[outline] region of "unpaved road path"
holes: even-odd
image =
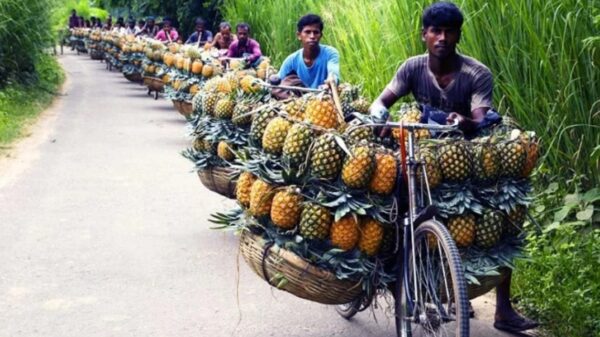
[[[8,158],[0,159],[0,337],[27,336],[145,336],[258,336],[342,336],[346,337],[393,336],[394,326],[385,302],[376,310],[377,322],[368,311],[348,322],[338,317],[333,308],[305,301],[271,288],[251,272],[238,254],[237,239],[234,235],[209,229],[210,225],[206,220],[210,213],[230,206],[231,202],[203,188],[188,161],[178,154],[191,142],[185,137],[184,121],[167,101],[148,98],[143,87],[129,82],[119,73],[106,71],[103,64],[69,52],[60,58],[69,78],[62,97],[32,130],[32,135],[18,144]],[[492,328],[489,321],[472,320],[473,336],[504,336]],[[481,318],[489,318],[491,304],[480,301],[476,307]]]

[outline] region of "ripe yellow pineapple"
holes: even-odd
[[[231,93],[233,89],[232,88],[231,83],[225,78],[222,77],[215,81],[216,85],[216,88],[217,92],[224,93]]]
[[[299,227],[300,231],[300,235],[306,239],[314,240],[315,239],[324,240],[328,237],[333,220],[333,216],[327,208],[313,203],[308,203],[304,208],[302,212]]]
[[[256,217],[268,216],[270,213],[273,198],[274,194],[274,187],[260,179],[257,179],[253,184],[251,189],[250,198],[250,214]]]
[[[372,149],[366,144],[361,144],[363,145],[354,146],[351,150],[352,155],[346,158],[342,170],[342,180],[349,188],[364,188],[369,184],[372,174],[375,168],[375,158]]]
[[[486,139],[479,141],[474,141],[473,152],[473,169],[475,178],[480,181],[492,181],[496,179],[499,173],[500,167],[500,160],[496,146]]]
[[[268,123],[263,135],[262,141],[262,145],[265,152],[275,155],[280,155],[282,151],[286,137],[290,128],[292,127],[291,123],[282,117],[276,117]]]
[[[498,147],[500,159],[501,176],[505,177],[516,178],[522,175],[527,157],[524,144],[520,137],[520,132],[517,130],[513,130],[508,140],[498,143]]]
[[[231,118],[234,125],[241,126],[249,125],[252,121],[252,115],[247,114],[252,111],[252,106],[242,100],[236,104]]]
[[[326,96],[321,99],[317,98],[312,99],[307,103],[305,115],[305,121],[320,127],[327,129],[336,129],[339,125],[338,119],[334,104],[332,99]]]
[[[240,85],[244,93],[250,94],[258,92],[260,88],[259,84],[255,83],[256,79],[256,78],[250,75],[245,75],[240,81]]]
[[[214,113],[215,117],[223,119],[229,119],[232,117],[235,106],[235,102],[229,95],[225,95],[217,101],[214,109]]]
[[[539,145],[538,141],[535,136],[535,134],[530,135],[526,135],[522,138],[526,153],[526,157],[521,174],[522,177],[528,177],[532,172],[536,166],[539,154]]]
[[[270,213],[273,224],[280,228],[288,230],[293,229],[297,226],[300,219],[302,209],[301,205],[302,205],[303,198],[294,187],[289,187],[276,193],[273,199]]]
[[[471,158],[470,143],[461,141],[449,140],[446,144],[441,146],[437,151],[438,162],[443,176],[446,181],[455,182],[462,182],[471,176],[472,172],[472,165]]]
[[[360,250],[369,256],[373,256],[378,253],[382,243],[384,233],[384,229],[381,223],[372,218],[363,218],[360,225],[361,232],[359,241],[358,245]]]
[[[236,187],[236,199],[244,208],[248,208],[250,205],[250,196],[253,183],[256,181],[256,177],[252,173],[248,172],[242,172],[237,182]]]
[[[398,168],[396,159],[391,153],[380,150],[375,153],[375,169],[369,184],[369,190],[372,192],[383,195],[389,195],[394,189],[397,177],[397,170]]]
[[[358,223],[354,216],[350,214],[337,221],[332,224],[330,231],[330,238],[333,245],[343,250],[349,250],[354,248],[358,243],[360,236],[360,231]]]
[[[232,161],[235,159],[235,155],[233,151],[232,150],[232,145],[231,145],[224,141],[220,141],[218,144],[217,151],[217,155],[222,159],[228,161]]]
[[[412,104],[410,105],[405,103],[401,105],[400,111],[399,121],[403,121],[409,123],[420,123],[422,113],[421,112],[416,104]],[[416,140],[420,140],[430,138],[430,134],[429,130],[421,129],[414,132]],[[393,138],[400,144],[401,138],[401,133],[399,128],[393,128],[392,131]],[[406,143],[408,140],[408,131],[404,130],[404,137]]]
[[[466,247],[470,246],[474,242],[476,231],[476,220],[474,214],[465,214],[461,215],[455,216],[449,218],[447,222],[447,227],[452,237],[456,243],[457,247]]]
[[[287,113],[291,120],[296,121],[300,121],[304,120],[305,114],[306,104],[306,100],[302,98],[294,98],[292,101],[286,104],[283,109]]]
[[[202,102],[201,104],[202,110],[205,115],[214,115],[215,110],[215,106],[217,102],[220,97],[217,93],[209,92],[205,92],[202,98]]]

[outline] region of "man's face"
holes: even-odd
[[[152,27],[154,26],[155,22],[154,20],[148,20],[147,25],[147,26]]]
[[[221,35],[227,38],[229,38],[231,35],[231,29],[228,27],[224,27],[226,28],[221,29]]]
[[[130,28],[134,28],[135,26],[135,22],[129,22],[129,24],[128,24]]]
[[[422,30],[422,39],[426,44],[429,53],[439,58],[444,58],[454,54],[456,49],[456,45],[459,43],[461,32],[459,28],[453,27],[446,27],[430,26]]]
[[[196,24],[195,27],[196,31],[201,32],[203,32],[205,28],[205,25],[202,23],[198,24]]]
[[[304,26],[300,32],[297,32],[297,36],[298,40],[302,43],[303,47],[313,47],[319,44],[322,34],[320,27],[317,24]]]
[[[163,27],[163,29],[168,31],[169,30],[171,29],[171,23],[169,22],[164,22]]]
[[[248,29],[241,27],[237,29],[237,36],[239,41],[243,43],[245,43],[248,39],[249,34]]]

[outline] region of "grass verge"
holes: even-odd
[[[36,66],[36,70],[37,80],[35,84],[27,85],[15,83],[11,83],[0,90],[0,148],[5,148],[13,141],[23,135],[23,128],[36,117],[47,107],[51,104],[64,80],[64,73],[57,61],[53,56],[44,54],[39,57]]]

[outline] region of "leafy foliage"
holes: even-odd
[[[540,229],[531,223],[527,224],[531,229],[526,252],[531,258],[518,262],[513,281],[513,292],[520,299],[519,306],[542,320],[546,329],[556,336],[600,336],[600,312],[597,301],[600,296],[600,215],[597,208],[600,197],[600,191],[597,187],[584,192],[580,190],[580,177],[566,181],[566,186],[571,186],[573,193],[566,193],[566,188],[558,183],[553,183],[536,197],[532,209],[533,217],[541,223]]]

